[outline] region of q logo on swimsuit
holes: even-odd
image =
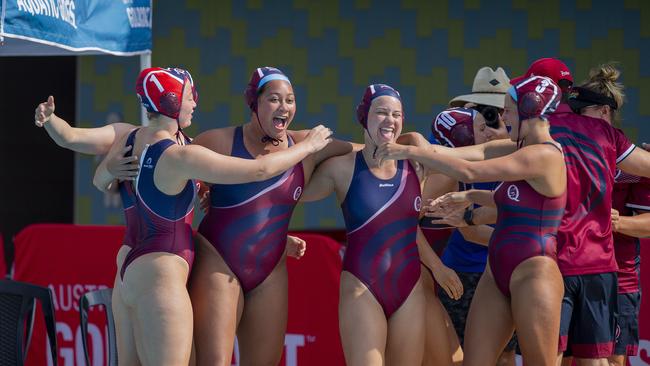
[[[421,198],[420,196],[416,196],[414,200],[414,207],[415,211],[420,212],[421,208]]]
[[[510,185],[507,189],[507,194],[508,198],[516,202],[517,202],[521,201],[519,199],[520,194],[519,190],[517,186],[513,184],[514,185]]]
[[[302,193],[302,187],[300,186],[298,186],[294,191],[293,196],[293,198],[296,202],[299,199]]]

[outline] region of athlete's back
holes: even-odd
[[[567,104],[561,104],[555,113],[550,116],[552,138],[562,144],[567,165],[567,203],[565,213],[558,231],[558,264],[564,276],[612,272],[617,269],[614,253],[610,215],[612,204],[612,194],[616,164],[626,158],[635,148],[622,132],[602,120],[578,115],[572,112]]]

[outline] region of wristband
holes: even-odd
[[[464,222],[469,226],[473,226],[475,225],[473,221],[473,210],[468,208],[468,209],[465,210],[463,217]]]

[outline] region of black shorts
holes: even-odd
[[[610,273],[570,276],[564,276],[565,293],[562,304],[560,329],[559,350],[566,356],[590,359],[604,358],[613,355],[616,330],[616,320],[618,304],[617,295],[617,276],[615,272]]]
[[[464,345],[464,336],[466,321],[471,302],[482,273],[456,272],[463,285],[464,290],[463,294],[459,300],[455,300],[449,297],[444,290],[438,287],[438,295],[441,302],[447,311],[451,319],[459,339],[461,347]],[[514,351],[517,344],[515,335],[514,334],[504,349],[504,351]]]
[[[631,293],[618,294],[618,313],[617,322],[618,326],[614,354],[619,355],[635,356],[638,352],[639,334],[639,315],[641,296],[641,292],[633,292]]]

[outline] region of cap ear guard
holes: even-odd
[[[170,116],[171,115],[177,115],[180,110],[181,104],[181,97],[177,93],[173,92],[166,92],[160,96],[159,104],[160,112],[164,115]]]
[[[456,126],[452,129],[451,134],[451,141],[455,141],[455,145],[449,147],[455,147],[470,146],[475,144],[475,140],[474,136],[473,125],[465,124],[461,124]]]
[[[256,85],[253,85],[249,83],[246,88],[244,92],[244,95],[247,106],[251,109],[251,111],[257,112],[257,98],[258,98]]]
[[[530,119],[528,118],[536,117],[541,115],[545,105],[545,103],[542,97],[539,93],[533,91],[529,91],[520,96],[517,103],[519,115],[521,120]]]
[[[558,85],[548,77],[538,76],[532,76],[511,87],[508,92],[517,105],[520,121],[537,117],[543,117],[555,111],[562,97],[562,93]]]
[[[365,128],[367,128],[367,124],[368,110],[370,108],[366,108],[365,102],[363,99],[362,102],[357,105],[356,110],[356,114],[358,122]]]

